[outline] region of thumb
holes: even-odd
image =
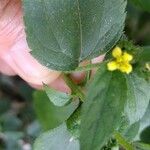
[[[7,72],[4,68],[4,67],[0,69],[2,73],[6,73],[10,75],[15,74],[15,73],[22,77],[24,80],[32,84],[41,85],[42,85],[42,82],[47,83],[53,82],[60,74],[60,72],[58,72],[50,70],[43,66],[39,63],[31,56],[29,52],[30,50],[27,44],[26,39],[25,30],[24,32],[23,15],[21,6],[21,1],[19,0],[2,0],[4,1],[0,1],[0,59],[4,62],[6,62],[7,66],[10,70]]]

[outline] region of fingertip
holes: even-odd
[[[0,58],[0,72],[4,74],[9,76],[13,76],[17,74],[16,73],[10,66],[3,58]]]

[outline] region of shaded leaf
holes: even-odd
[[[135,5],[141,8],[146,11],[150,12],[150,1],[148,0],[131,0]]]
[[[142,142],[137,142],[134,144],[136,148],[136,150],[150,150],[150,144],[140,143]]]
[[[140,52],[140,56],[139,61],[144,62],[150,62],[150,46],[147,46],[142,48],[143,50],[141,54]]]
[[[68,130],[73,136],[73,137],[78,138],[80,137],[80,133],[81,119],[81,107],[79,107],[70,117],[66,122]]]
[[[150,126],[146,128],[142,131],[142,132],[140,136],[141,141],[144,143],[150,144]]]
[[[138,134],[136,137],[136,139],[137,141],[142,140],[143,142],[147,142],[148,143],[147,141],[149,141],[150,144],[149,136],[150,138],[150,102],[146,112],[140,121],[140,126]]]
[[[137,135],[139,131],[140,126],[140,122],[139,121],[132,124],[131,125],[127,117],[128,116],[123,115],[121,119],[120,127],[119,127],[117,131],[124,137],[129,141],[134,141],[136,136],[137,136]]]
[[[79,144],[78,140],[73,139],[71,135],[67,130],[66,124],[65,126],[64,124],[60,126],[41,135],[35,142],[34,146],[34,150],[79,150],[80,148],[79,149]]]
[[[150,102],[146,112],[145,113],[143,117],[140,121],[140,131],[142,131],[146,128],[150,126]]]
[[[134,73],[126,77],[127,79],[128,92],[127,103],[125,108],[125,112],[129,120],[130,124],[132,124],[140,120],[144,115],[148,106],[150,98],[150,94],[149,92],[150,90],[150,86],[149,82],[148,82],[142,78],[139,77]]]
[[[128,127],[124,133],[123,135],[127,140],[132,141],[133,141],[136,136],[138,133],[140,125],[139,121],[137,122],[136,122]]]
[[[45,92],[41,91],[36,91],[34,94],[34,100],[35,110],[38,118],[44,129],[46,130],[54,128],[60,125],[61,124],[70,117],[70,115],[74,112],[78,105],[78,101],[74,101],[69,104],[65,106],[61,107],[56,106],[51,102],[50,101]]]
[[[71,100],[72,96],[68,94],[58,91],[49,87],[45,85],[44,84],[44,89],[46,93],[49,98],[49,99],[54,105],[59,106],[63,106]]]

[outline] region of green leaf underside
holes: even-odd
[[[31,54],[44,65],[52,69],[65,71],[74,70],[83,59],[92,58],[100,54],[105,52],[113,46],[119,39],[122,33],[122,30],[124,25],[125,15],[126,0],[76,0],[31,0],[23,0],[24,14],[24,18],[28,43],[30,48],[32,49]]]
[[[54,128],[58,126],[68,119],[73,112],[74,112],[78,105],[78,101],[74,101],[69,104],[65,106],[61,107],[56,106],[51,102],[50,101],[45,92],[41,91],[38,91],[34,93],[34,104],[36,113],[39,120],[45,130],[53,129]]]
[[[59,127],[49,131],[41,135],[35,142],[34,146],[34,150],[80,150],[79,145],[79,141],[74,139],[73,138],[69,132],[68,133],[67,128],[65,124],[64,124],[60,126]]]
[[[62,107],[60,106],[63,106],[68,103],[71,99],[71,95],[58,91],[49,87],[45,85],[44,84],[44,89],[49,99],[54,105]]]
[[[124,106],[126,98],[126,91],[127,89],[126,84],[126,80],[123,74],[117,71],[113,72],[110,72],[106,70],[106,66],[101,66],[96,75],[95,74],[95,78],[91,84],[89,88],[88,93],[89,93],[85,102],[83,105],[83,114],[81,124],[81,150],[98,150],[104,146],[104,145],[111,136],[114,131],[118,126],[120,122],[121,116]]]
[[[125,112],[129,120],[130,124],[132,124],[140,120],[144,115],[148,106],[150,98],[150,83],[149,83],[145,80],[144,79],[139,77],[135,74],[134,73],[126,77],[127,79],[127,85],[128,89],[127,96],[127,103],[125,108]]]

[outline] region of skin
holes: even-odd
[[[43,66],[36,60],[31,56],[29,52],[31,51],[27,44],[25,30],[24,32],[23,14],[21,2],[21,0],[0,0],[0,72],[5,74],[8,75],[18,75],[24,80],[29,83],[32,87],[38,88],[42,88],[42,86],[43,82],[58,90],[69,93],[71,92],[69,88],[65,83],[63,79],[62,80],[61,72],[54,71],[47,68]],[[72,74],[72,79],[77,83],[78,83],[83,79],[85,74],[83,73],[74,73],[76,74]],[[98,57],[96,61],[97,62],[102,61],[102,57]]]

